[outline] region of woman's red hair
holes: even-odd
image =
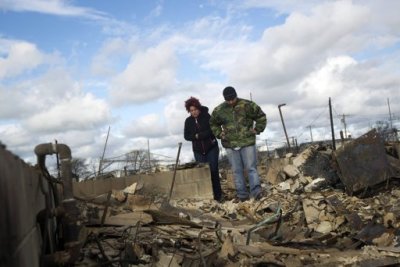
[[[197,108],[198,109],[200,109],[201,105],[198,99],[194,97],[190,97],[189,99],[185,101],[185,107],[188,112],[190,111],[190,107],[193,106]]]

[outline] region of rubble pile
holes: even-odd
[[[169,200],[166,196],[144,194],[136,183],[125,190],[112,192],[94,199],[79,202],[86,231],[86,241],[83,246],[80,260],[75,266],[249,266],[383,266],[400,264],[400,182],[397,170],[400,166],[399,159],[392,154],[384,155],[391,159],[381,159],[391,163],[384,166],[385,180],[372,183],[369,176],[346,177],[352,170],[344,171],[336,159],[347,156],[347,161],[361,166],[356,157],[351,158],[345,149],[334,151],[328,145],[312,145],[298,154],[287,154],[285,158],[268,161],[270,165],[261,175],[266,195],[261,199],[235,203],[230,172],[224,173],[223,188],[225,199],[222,203],[209,199],[198,200],[191,199]],[[369,173],[374,165],[363,166]],[[369,154],[363,154],[362,160]]]

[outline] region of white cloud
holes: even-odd
[[[325,2],[333,2],[330,0],[296,0],[298,1],[287,0],[240,0],[238,6],[239,8],[243,8],[247,9],[252,8],[272,8],[277,10],[282,13],[290,13],[296,11],[308,12],[312,8]]]
[[[126,129],[123,131],[124,135],[128,138],[133,138],[144,137],[153,138],[162,137],[168,134],[167,128],[165,124],[165,121],[161,118],[159,114],[148,114],[130,122]]]
[[[368,11],[364,8],[352,5],[351,2],[336,2],[315,7],[309,16],[301,13],[294,13],[290,14],[283,25],[273,27],[266,29],[262,38],[259,43],[255,44],[247,51],[237,58],[237,64],[234,64],[230,75],[231,79],[236,81],[241,84],[251,85],[255,88],[271,88],[269,92],[275,87],[292,82],[297,80],[310,71],[328,56],[332,54],[351,52],[355,44],[352,41],[359,45],[358,41],[351,38],[351,34],[357,34],[368,19]]]
[[[20,98],[24,95],[17,92],[14,90],[10,90],[4,87],[5,86],[0,86],[0,119],[16,119],[21,118],[30,112],[30,108],[26,106],[24,100]]]
[[[95,75],[102,76],[108,76],[117,74],[119,67],[120,60],[134,52],[138,42],[137,38],[125,39],[118,37],[111,39],[107,39],[94,57],[91,64],[91,70]]]
[[[348,67],[356,64],[355,60],[346,56],[331,58],[327,59],[326,64],[316,71],[310,74],[301,82],[295,90],[299,96],[299,101],[301,106],[306,107],[312,105],[318,105],[321,103],[326,103],[328,97],[334,97],[349,93],[353,90],[349,91],[346,87],[345,81],[343,81],[344,72]]]
[[[76,6],[70,4],[71,2],[67,0],[54,0],[50,1],[44,0],[2,0],[0,3],[0,9],[6,10],[10,10],[20,12],[25,12],[27,11],[64,16],[81,16],[90,18],[94,19],[98,19],[104,17],[105,13],[89,8],[82,7]]]
[[[359,113],[369,117],[377,113],[387,113],[386,97],[393,103],[400,102],[399,71],[400,55],[398,51],[400,18],[397,14],[400,4],[394,1],[275,1],[230,2],[225,16],[218,16],[218,10],[196,20],[185,21],[174,25],[164,19],[167,12],[155,8],[157,18],[151,21],[136,14],[126,22],[110,19],[102,19],[102,31],[97,32],[96,45],[86,39],[87,48],[97,51],[90,65],[93,77],[85,76],[90,72],[82,65],[79,70],[69,68],[69,55],[63,55],[66,65],[55,63],[49,68],[49,55],[40,51],[34,43],[4,41],[0,45],[0,75],[5,81],[0,83],[0,117],[17,123],[6,132],[6,123],[0,133],[16,137],[14,141],[6,140],[21,151],[33,151],[29,143],[48,142],[56,138],[72,147],[76,154],[86,157],[97,157],[101,155],[104,144],[107,123],[112,126],[106,156],[120,155],[134,149],[146,148],[149,139],[151,152],[168,155],[175,159],[178,141],[183,143],[181,159],[192,160],[191,144],[183,139],[183,124],[188,115],[182,103],[190,96],[198,97],[210,110],[223,101],[222,90],[227,85],[235,86],[240,97],[249,98],[251,93],[254,101],[262,106],[268,117],[267,131],[261,136],[274,139],[280,144],[285,141],[277,107],[278,103],[287,103],[283,110],[290,137],[305,131],[302,137],[309,135],[306,126],[315,120],[316,127],[329,124],[327,113],[328,97],[332,97],[335,110],[338,114],[352,114],[352,122],[357,123]],[[91,9],[75,7],[68,1],[53,1],[49,8],[41,5],[46,1],[2,1],[0,5],[4,10],[30,11],[51,14],[86,17],[103,15]],[[269,26],[264,29],[257,28],[260,24],[269,25],[270,21],[250,18],[255,7],[272,9],[279,20],[287,18],[281,25]],[[112,121],[109,100],[121,115],[121,120]],[[329,136],[330,131],[322,127],[315,129],[314,137]],[[124,116],[127,107],[139,112]],[[96,88],[107,88],[108,96],[101,90]],[[258,40],[256,34],[261,32],[262,36]],[[129,122],[122,119],[130,116]]]
[[[9,123],[11,124],[6,124],[0,125],[0,135],[2,136],[1,141],[8,145],[13,147],[24,146],[28,145],[31,138],[31,136],[28,131],[21,128],[21,126],[15,123]]]
[[[0,118],[9,119],[24,118],[29,117],[36,113],[54,106],[58,104],[62,99],[79,94],[81,89],[78,84],[79,83],[74,82],[67,72],[60,67],[55,66],[40,76],[38,76],[34,79],[26,79],[20,82],[19,81],[11,83],[6,86],[0,86]]]
[[[37,67],[43,63],[45,59],[45,55],[44,55],[38,50],[34,44],[26,42],[9,40],[0,38],[0,79],[3,79],[16,76],[21,74],[25,71],[31,70]]]
[[[70,130],[62,131],[45,135],[45,138],[50,141],[57,140],[58,143],[63,143],[69,145],[72,151],[72,156],[82,158],[94,158],[96,159],[101,157],[103,151],[106,138],[105,134],[98,126],[94,129],[88,129]],[[110,149],[109,147],[106,148]]]
[[[105,124],[110,118],[109,108],[103,100],[97,99],[92,94],[86,94],[81,96],[75,96],[70,98],[62,99],[60,101],[57,105],[51,106],[28,118],[23,123],[23,125],[32,131],[37,132],[51,132],[84,129],[91,129]]]
[[[160,4],[157,4],[155,8],[153,10],[152,9],[150,13],[146,18],[146,20],[152,20],[150,19],[156,18],[160,16],[163,10],[163,8],[162,4],[158,3]]]
[[[68,129],[50,133],[43,132],[38,135],[27,128],[18,123],[6,124],[0,125],[0,130],[1,142],[9,146],[13,153],[21,156],[24,160],[33,164],[36,163],[34,148],[38,145],[44,143],[53,143],[57,140],[57,144],[65,144],[69,146],[72,152],[72,157],[77,158],[97,159],[101,157],[105,143],[107,130],[105,130],[105,134],[98,128],[94,129],[68,130]],[[111,152],[114,148],[116,141],[115,137],[110,136],[107,148],[107,152]],[[116,146],[121,147],[121,142]]]
[[[165,116],[168,127],[168,133],[174,135],[179,135],[183,137],[183,132],[184,122],[188,114],[185,109],[184,106],[184,102],[186,99],[179,97],[178,96],[175,100],[172,100],[168,102],[165,106],[164,111],[164,116]],[[176,99],[180,99],[180,101],[176,100]]]
[[[334,122],[337,131],[344,128],[340,120],[342,115],[349,116],[352,124],[356,125],[357,131],[353,128],[354,133],[361,134],[366,131],[372,126],[371,122],[377,121],[377,114],[388,114],[386,102],[387,98],[397,102],[400,98],[400,91],[395,89],[393,85],[400,83],[400,79],[397,75],[385,73],[385,64],[360,63],[348,56],[338,56],[340,57],[328,58],[323,66],[306,76],[298,85],[295,90],[299,97],[288,103],[283,110],[285,117],[286,125],[296,130],[296,135],[300,132],[307,131],[305,125],[312,125],[316,128],[319,128],[320,138],[330,133],[324,133],[330,126],[328,108],[328,101],[330,96],[332,102]],[[393,64],[388,60],[387,64]]]
[[[161,44],[159,46],[150,48],[143,52],[140,52],[135,55],[133,55],[131,61],[123,72],[116,77],[113,81],[110,93],[113,103],[118,104],[141,103],[156,99],[174,91],[175,81],[176,57],[175,59],[174,51],[170,45]]]

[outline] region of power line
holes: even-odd
[[[327,112],[326,106],[317,116],[309,125],[313,125],[315,121],[319,119],[322,114],[324,114],[324,112]],[[299,134],[296,134],[297,138],[299,138],[303,135],[305,131],[303,131]],[[306,129],[308,127],[307,125]]]
[[[335,115],[334,118],[336,123],[342,126],[344,130],[345,137],[348,138],[348,130],[349,126],[354,130],[355,125],[365,124],[368,123],[365,127],[373,128],[375,123],[372,121],[376,121],[383,120],[388,121],[392,123],[392,128],[397,126],[400,119],[399,113],[391,112],[389,105],[389,115],[386,113],[380,113],[367,115],[363,114],[351,114],[339,113],[332,105],[332,109]],[[323,129],[324,136],[326,136],[329,123],[315,123],[320,119],[322,115],[327,113],[329,111],[324,107],[322,111],[306,126],[301,129],[297,128],[298,130],[297,135],[294,135],[299,139],[305,133],[309,132],[311,139],[314,139],[312,128],[319,128]],[[269,143],[274,141],[268,140]],[[284,143],[282,140],[280,143]]]

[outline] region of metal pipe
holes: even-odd
[[[71,150],[67,145],[63,144],[58,144],[47,143],[41,144],[35,147],[34,151],[37,156],[38,164],[41,168],[45,169],[45,159],[46,155],[50,155],[58,153],[60,158],[61,164],[61,175],[63,183],[64,191],[64,199],[68,199],[73,198],[72,182],[71,159],[72,159],[71,154]]]
[[[56,155],[57,171],[57,178],[59,179],[61,178],[60,165],[59,156],[57,153]],[[56,139],[55,142],[56,146],[58,143],[58,142]]]
[[[282,214],[281,211],[281,207],[279,203],[278,209],[277,207],[276,213],[260,222],[255,225],[248,230],[247,235],[246,241],[246,245],[249,245],[251,234],[253,232],[257,230],[261,227],[267,224],[277,222],[280,218]]]
[[[62,225],[63,237],[63,242],[64,248],[71,256],[68,261],[71,263],[77,260],[79,256],[79,250],[82,244],[79,239],[79,235],[82,227],[78,221],[80,210],[77,208],[76,201],[73,196],[71,161],[71,150],[66,144],[58,144],[46,143],[35,146],[34,152],[37,156],[38,165],[42,170],[46,170],[45,161],[46,155],[50,155],[58,152],[61,163],[61,176],[63,184],[63,193],[62,208],[66,211],[60,219]],[[50,258],[58,254],[51,254]]]
[[[284,102],[283,104],[279,104],[278,107],[281,119],[281,120],[283,127],[287,142],[288,147],[290,150],[290,144],[286,129],[284,121],[282,114],[281,107],[286,105]]]
[[[177,156],[174,170],[173,178],[169,194],[167,203],[169,203],[169,201],[170,201],[173,190],[174,185],[176,176],[176,172],[179,160],[180,153],[182,144],[180,141],[179,144]]]
[[[103,213],[100,225],[100,227],[103,227],[106,217],[107,213],[108,213],[108,209],[110,205],[110,200],[112,193],[111,189],[108,193],[106,202]]]

